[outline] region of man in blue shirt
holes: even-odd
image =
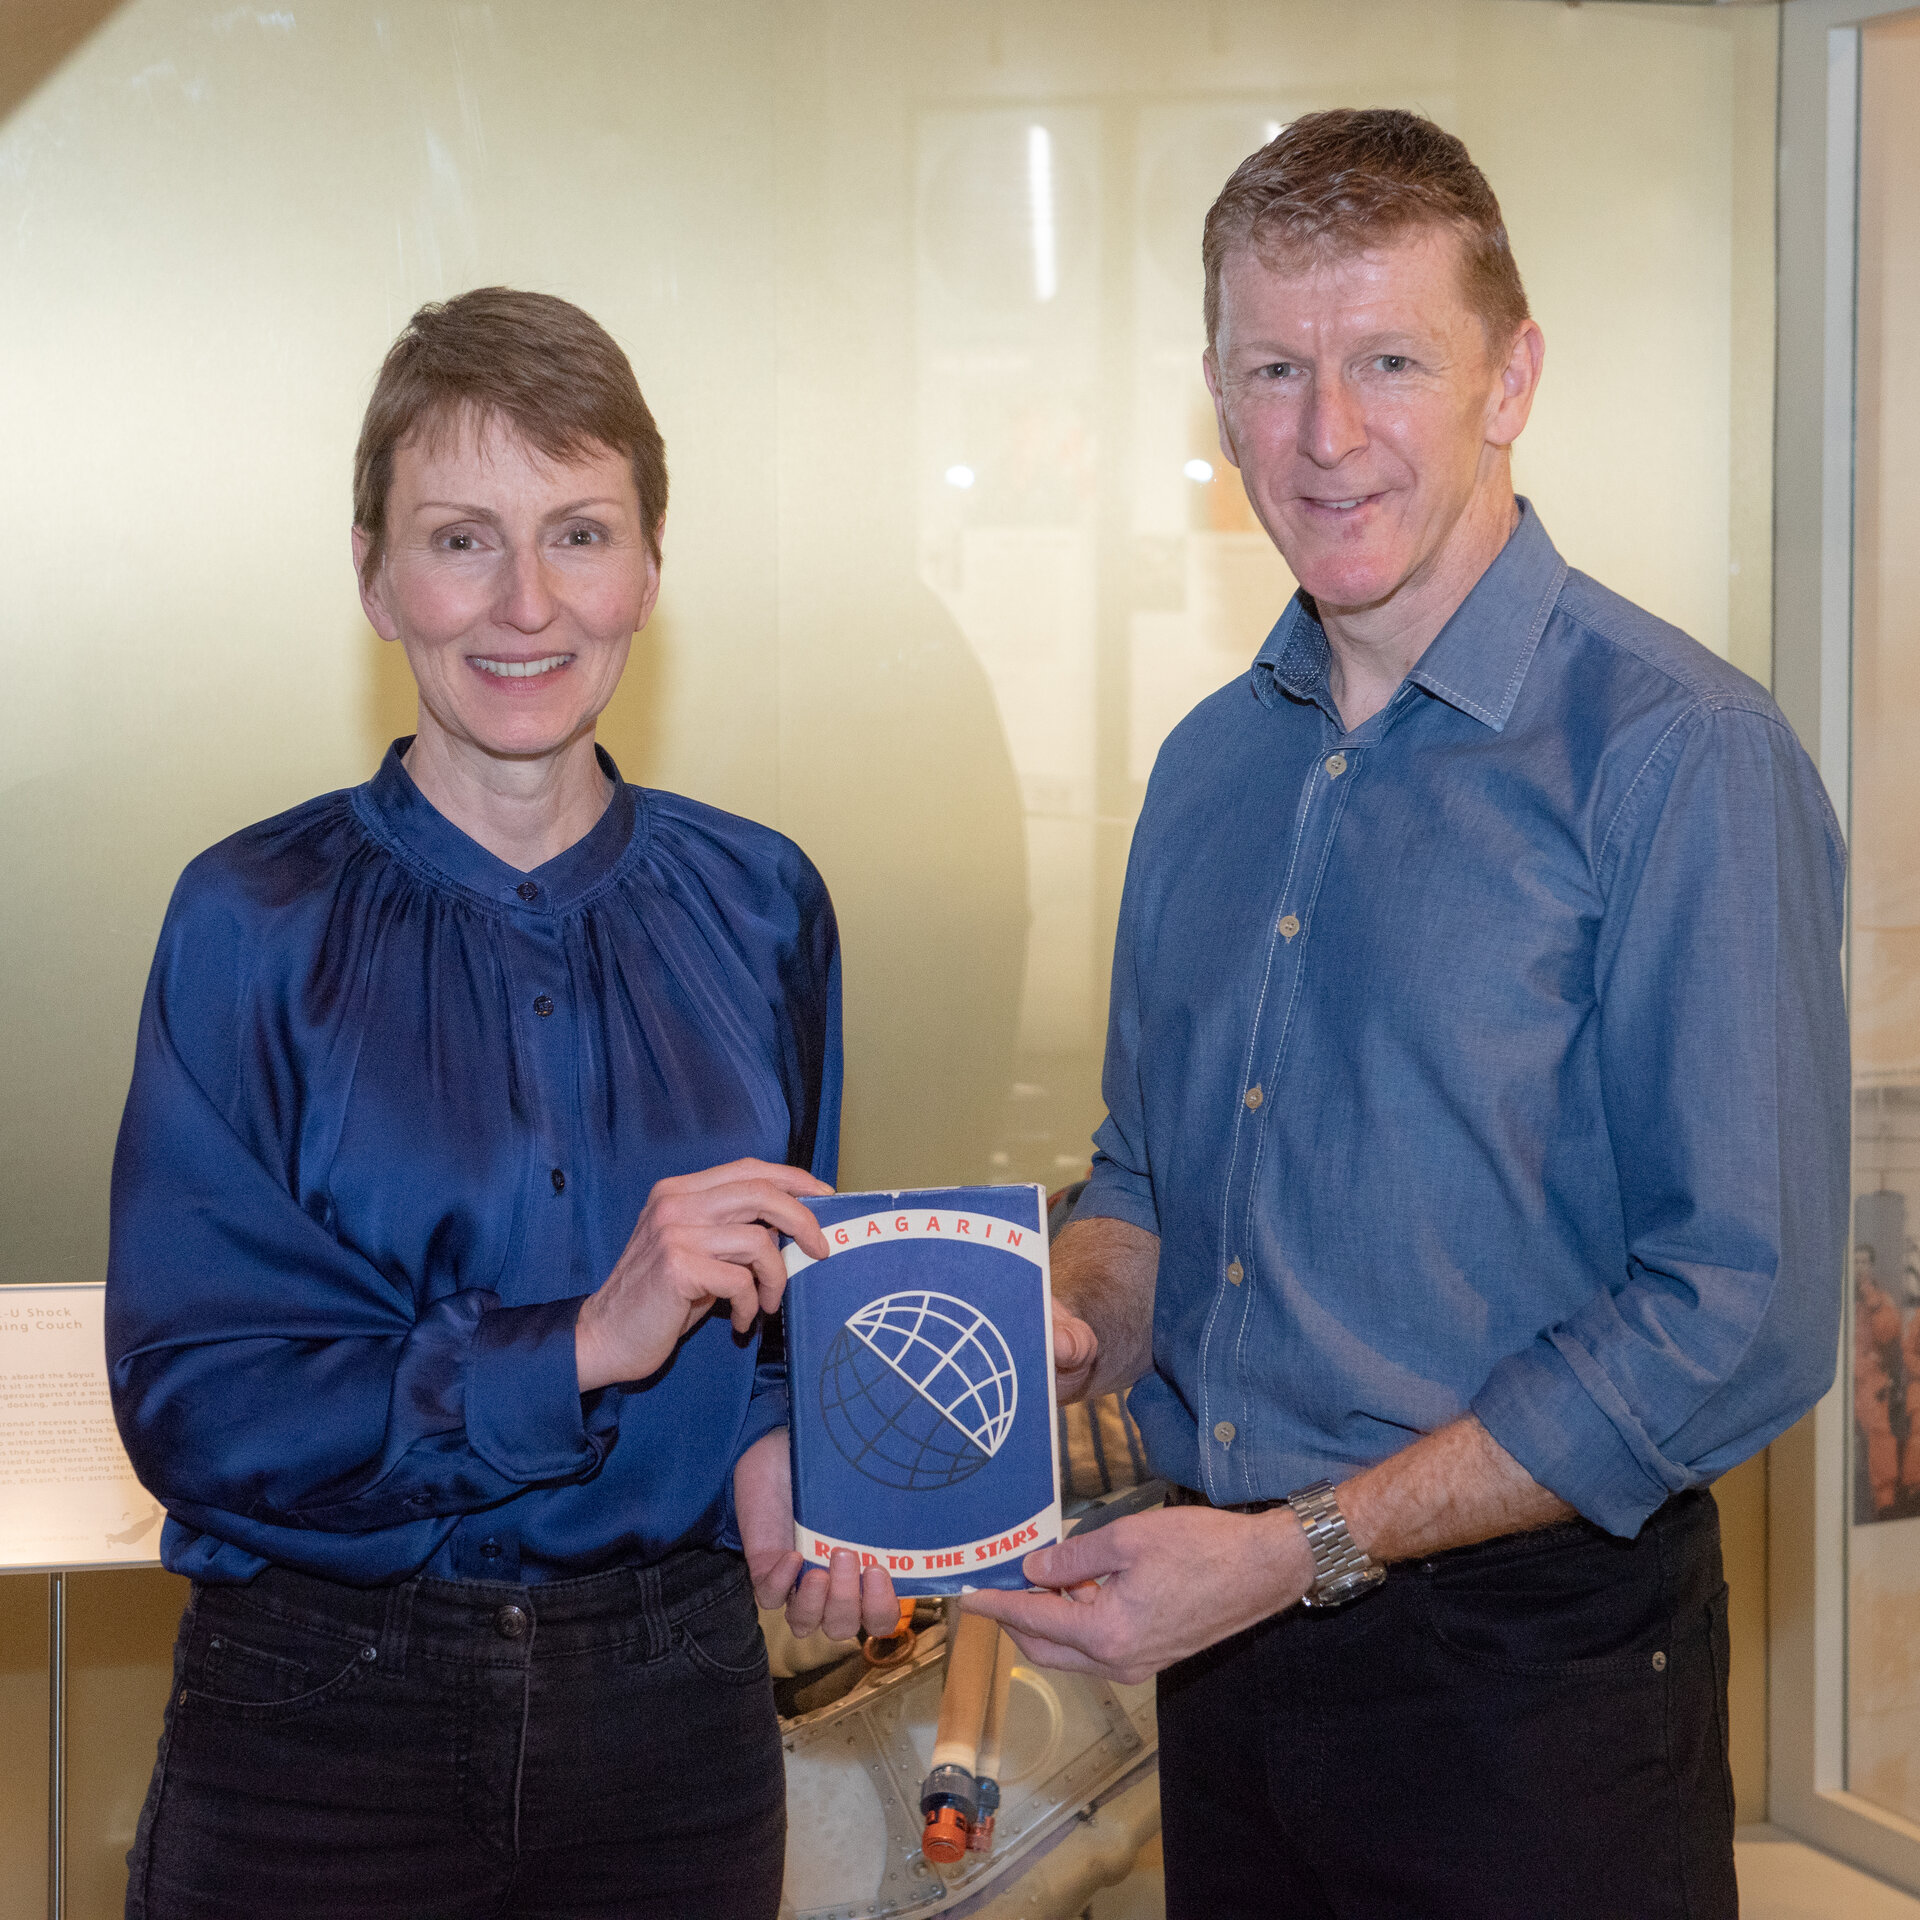
[[[1303,117],[1239,168],[1207,219],[1207,370],[1224,450],[1301,587],[1246,677],[1200,704],[1162,749],[1134,841],[1115,957],[1102,1125],[1092,1183],[1055,1255],[1063,1391],[1123,1386],[1178,1504],[1031,1557],[1038,1594],[978,1596],[1038,1661],[1159,1683],[1169,1914],[1727,1917],[1737,1913],[1725,1731],[1726,1610],[1710,1481],[1778,1435],[1828,1387],[1835,1363],[1847,1186],[1847,1047],[1839,965],[1844,849],[1817,775],[1766,693],[1701,646],[1566,566],[1509,475],[1544,359],[1493,193],[1458,141],[1416,116],[1368,110]]]

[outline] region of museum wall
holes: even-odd
[[[1920,1818],[1920,1662],[1915,1659],[1914,1621],[1920,1617],[1920,1152],[1920,818],[1909,783],[1920,709],[1920,563],[1912,533],[1920,518],[1920,479],[1911,456],[1910,424],[1920,413],[1920,204],[1911,190],[1920,162],[1920,16],[1879,21],[1862,35],[1857,339],[1850,984],[1854,1061],[1854,1303],[1850,1408],[1855,1428],[1854,1505],[1847,1546],[1847,1788],[1905,1820]],[[1890,1475],[1873,1430],[1898,1447]]]
[[[363,623],[347,562],[349,452],[378,358],[417,303],[486,282],[538,287],[582,302],[627,346],[666,435],[673,480],[663,596],[603,731],[624,772],[772,822],[800,839],[833,886],[845,938],[849,1075],[844,1182],[1073,1177],[1095,1122],[1108,953],[1127,839],[1155,748],[1187,706],[1244,667],[1291,589],[1214,445],[1199,373],[1198,222],[1229,168],[1287,118],[1327,104],[1415,105],[1463,134],[1499,189],[1549,350],[1546,383],[1517,471],[1567,557],[1767,677],[1774,54],[1771,10],[1460,0],[979,0],[496,0],[490,5],[309,0],[283,6],[132,0],[120,8],[22,9],[56,36],[4,54],[0,150],[0,648],[0,824],[14,872],[0,931],[0,1280],[95,1280],[103,1272],[107,1173],[146,963],[174,875],[195,850],[247,822],[368,774],[411,715],[405,668]],[[73,1915],[110,1913],[153,1745],[175,1582],[126,1573],[76,1583]],[[39,1910],[40,1583],[0,1580],[0,1918]],[[1759,1465],[1726,1489],[1738,1623],[1736,1745],[1743,1813],[1757,1814],[1764,1767]]]

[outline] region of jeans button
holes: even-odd
[[[510,1604],[500,1608],[494,1617],[494,1629],[500,1637],[510,1640],[518,1640],[526,1634],[529,1623],[528,1613],[521,1606]]]

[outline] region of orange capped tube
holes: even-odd
[[[954,1621],[930,1772],[922,1786],[921,1809],[925,1818],[921,1851],[929,1861],[947,1866],[963,1858],[980,1805],[976,1774],[982,1731],[990,1704],[1001,1636],[997,1623],[978,1615],[959,1613]]]
[[[983,1853],[991,1852],[995,1818],[1001,1798],[999,1781],[1013,1669],[1017,1659],[1017,1648],[1003,1632],[998,1638],[994,1669],[975,1767],[978,1810],[968,1837],[968,1851]]]

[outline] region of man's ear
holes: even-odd
[[[1486,435],[1489,444],[1504,448],[1512,446],[1526,425],[1543,374],[1545,339],[1537,323],[1530,318],[1516,332],[1504,365],[1499,370],[1498,387]]]
[[[1240,464],[1229,434],[1218,367],[1213,348],[1209,347],[1203,351],[1202,362],[1203,374],[1215,411],[1218,442],[1221,454],[1237,470]]]
[[[398,640],[399,630],[384,601],[384,567],[368,572],[367,559],[371,549],[371,536],[356,524],[351,530],[351,551],[360,600],[369,623],[384,640]]]

